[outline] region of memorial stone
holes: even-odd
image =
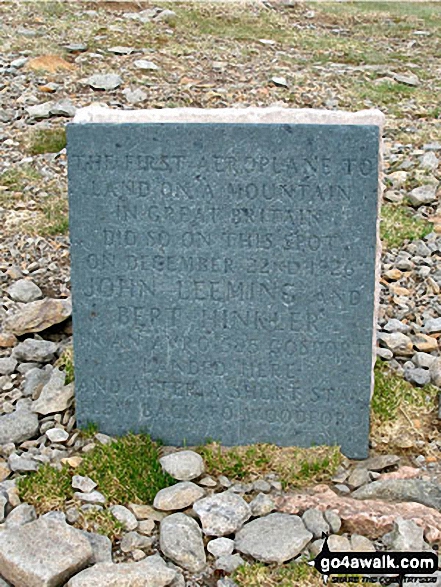
[[[368,450],[369,411],[373,377],[373,350],[378,264],[378,220],[380,145],[383,116],[378,110],[355,113],[267,108],[212,110],[183,109],[123,112],[94,107],[80,110],[68,130],[68,152],[76,397],[79,426],[92,422],[109,435],[143,430],[171,445],[197,445],[211,438],[229,446],[265,442],[281,445],[340,445],[347,457],[366,458]]]

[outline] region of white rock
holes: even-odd
[[[204,490],[193,482],[179,482],[179,483],[163,489],[157,493],[154,499],[153,505],[156,509],[164,511],[173,511],[185,509],[190,506],[196,501],[202,498],[205,494]]]
[[[417,207],[423,205],[430,204],[436,200],[437,185],[433,184],[426,184],[413,189],[408,195],[409,200],[413,205]]]
[[[33,404],[33,411],[43,415],[45,415],[64,411],[69,405],[74,396],[74,387],[72,382],[66,386],[64,385],[65,379],[65,373],[54,367],[48,382],[43,388],[39,397]]]
[[[139,88],[132,90],[128,88],[126,88],[122,92],[126,99],[130,104],[136,104],[145,101],[148,97],[146,92]]]
[[[275,504],[273,500],[270,496],[263,494],[265,493],[260,493],[249,503],[252,513],[252,515],[256,517],[259,516],[264,516],[272,512],[275,508]]]
[[[18,344],[14,349],[13,356],[20,361],[44,363],[52,360],[58,348],[56,343],[48,341],[29,338]]]
[[[69,437],[69,434],[64,429],[58,428],[53,428],[46,431],[46,435],[51,442],[57,443],[61,443],[67,441]]]
[[[86,83],[94,89],[104,90],[109,91],[113,90],[119,87],[122,83],[122,79],[119,75],[115,74],[95,74],[86,79]]]
[[[25,587],[53,587],[63,585],[71,576],[80,571],[90,562],[93,556],[92,549],[87,539],[77,530],[65,523],[52,519],[41,518],[23,526],[0,532],[0,567],[2,576],[16,586]]]
[[[37,519],[36,510],[32,505],[26,503],[22,503],[12,509],[6,519],[5,527],[9,529],[17,528],[34,521]]]
[[[259,561],[270,563],[275,562],[280,564],[297,556],[307,545],[313,537],[312,533],[307,531],[302,521],[298,516],[286,514],[273,513],[249,522],[236,534],[235,545],[237,550],[254,558]]]
[[[110,508],[112,514],[123,526],[125,530],[130,531],[134,530],[138,527],[138,522],[136,518],[132,512],[127,508],[121,505],[115,505]]]
[[[237,568],[245,563],[245,562],[239,554],[232,555],[225,555],[218,558],[215,562],[214,566],[216,570],[221,570],[225,572],[230,573],[234,572]]]
[[[217,538],[209,541],[207,545],[207,551],[212,554],[216,558],[232,554],[234,549],[234,541],[228,538],[222,537],[221,538]]]
[[[147,71],[148,70],[158,70],[159,68],[157,65],[150,61],[142,59],[134,61],[134,66],[138,69]]]
[[[43,297],[42,291],[35,283],[30,280],[26,279],[19,279],[12,284],[7,290],[8,295],[15,301],[20,302],[26,303],[34,301]]]
[[[88,504],[105,504],[107,500],[103,494],[98,491],[92,491],[88,493],[76,492],[74,493],[74,497]],[[113,506],[116,507],[124,507],[122,506]]]
[[[202,536],[200,528],[196,521],[182,513],[174,513],[162,520],[160,526],[160,548],[164,555],[181,567],[186,569],[191,572],[197,573],[203,570],[206,565],[206,558]]]
[[[74,475],[72,478],[72,487],[84,493],[89,493],[93,491],[97,486],[97,485],[90,477],[86,476]]]
[[[95,533],[85,531],[81,531],[83,535],[87,538],[92,548],[93,553],[93,557],[91,561],[92,564],[107,562],[112,562],[112,544],[109,538],[103,535]]]
[[[78,574],[70,580],[66,587],[164,587],[171,585],[178,572],[169,568],[162,559],[157,555],[153,555],[139,562],[131,563],[100,563]]]
[[[118,55],[128,55],[134,52],[135,49],[133,47],[119,46],[115,46],[108,49],[108,52]]]
[[[394,523],[394,529],[389,533],[383,536],[382,542],[392,550],[401,552],[408,551],[417,551],[421,552],[425,546],[423,534],[424,534],[424,529],[418,525],[412,520],[406,520],[398,517]]]
[[[134,531],[132,531],[124,534],[120,544],[121,551],[127,553],[139,549],[146,549],[151,547],[154,539],[155,538],[144,536]]]
[[[26,456],[20,456],[14,453],[9,456],[8,460],[8,464],[11,470],[15,472],[37,472],[39,465],[39,463],[31,458],[27,458]]]
[[[0,358],[0,375],[9,375],[13,373],[14,373],[18,363],[16,359],[15,358],[11,356],[12,357],[4,357]]]
[[[188,450],[176,452],[160,458],[160,463],[165,472],[166,472],[174,478],[180,481],[190,481],[201,476],[204,472],[204,465],[202,457],[198,453]]]
[[[236,532],[251,516],[251,509],[245,500],[237,494],[228,491],[204,498],[194,503],[193,508],[200,519],[202,524],[203,531],[206,535],[219,536],[224,536]]]

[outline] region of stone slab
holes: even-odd
[[[339,444],[349,457],[366,458],[368,450],[369,406],[371,393],[378,248],[379,148],[383,116],[378,110],[353,113],[275,108],[261,109],[116,111],[100,108],[80,110],[68,128],[69,186],[77,414],[80,427],[93,421],[108,435],[144,430],[170,444],[199,444],[212,437],[226,445],[272,442],[281,445]]]

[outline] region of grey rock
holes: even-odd
[[[225,536],[237,531],[251,516],[251,509],[244,499],[231,491],[227,491],[204,498],[194,503],[193,508],[197,515],[201,520],[203,531],[206,535]]]
[[[86,44],[82,43],[69,43],[71,44],[64,45],[64,49],[69,52],[74,53],[79,53],[87,51],[88,47]]]
[[[336,483],[334,487],[339,493],[344,494],[349,494],[350,492],[350,490],[348,486],[344,484],[340,483],[337,484]]]
[[[154,18],[155,21],[160,21],[165,22],[169,24],[171,24],[175,23],[177,18],[177,14],[172,10],[168,9],[164,9],[159,12]]]
[[[81,531],[86,538],[89,542],[93,552],[93,556],[90,562],[93,564],[100,563],[112,562],[112,543],[110,539],[106,536],[99,534],[85,531]]]
[[[74,117],[77,109],[73,103],[70,99],[64,99],[59,101],[58,101],[53,104],[50,110],[50,114],[53,116],[59,116],[70,117]]]
[[[324,515],[325,519],[328,523],[332,532],[332,533],[336,534],[340,531],[341,525],[341,519],[337,513],[332,510],[325,510]]]
[[[140,550],[151,548],[154,539],[140,534],[134,531],[132,531],[123,535],[120,545],[121,550],[126,553],[138,549],[142,549]]]
[[[383,536],[382,541],[390,550],[399,551],[423,551],[425,546],[423,534],[424,532],[424,528],[419,526],[412,520],[405,520],[401,518],[398,518],[394,523],[394,527],[391,532]]]
[[[8,295],[15,301],[19,302],[28,303],[34,301],[43,297],[42,291],[35,283],[28,279],[19,279],[12,284],[7,290]]]
[[[6,444],[11,442],[17,444],[35,437],[39,431],[39,424],[37,415],[26,408],[19,406],[14,412],[0,417],[0,445]]]
[[[31,458],[27,458],[25,455],[19,456],[15,453],[14,453],[9,456],[8,460],[8,464],[11,470],[18,473],[23,472],[37,472],[39,465],[39,463]]]
[[[409,333],[411,331],[411,327],[407,324],[405,324],[399,320],[398,320],[394,318],[388,321],[384,327],[384,330],[391,333],[395,332],[399,332],[405,334]]]
[[[222,556],[231,555],[234,549],[234,540],[228,539],[230,538],[221,537],[209,541],[207,545],[207,551],[215,557],[217,558]]]
[[[154,499],[153,505],[156,509],[166,511],[173,511],[185,509],[190,506],[196,501],[200,499],[205,495],[205,490],[194,483],[185,481],[160,490],[156,495]]]
[[[309,552],[311,557],[314,558],[318,556],[322,550],[324,542],[324,539],[317,539],[310,543],[308,547]]]
[[[272,512],[275,508],[275,504],[272,498],[264,493],[260,493],[249,503],[253,517],[264,516]]]
[[[348,486],[352,489],[356,489],[369,482],[370,481],[369,472],[366,468],[362,467],[356,467],[350,474],[346,482]]]
[[[230,555],[224,555],[217,558],[214,564],[214,568],[217,570],[221,570],[227,573],[232,573],[239,567],[245,563],[244,559],[238,554]]]
[[[56,343],[48,341],[29,338],[20,343],[14,348],[13,355],[16,359],[20,361],[44,363],[51,361],[58,348]]]
[[[400,83],[414,87],[419,86],[421,82],[420,81],[417,75],[412,73],[403,74],[397,73],[393,73],[393,77],[395,81]]]
[[[122,83],[122,79],[119,75],[115,74],[95,74],[86,79],[86,83],[92,87],[93,89],[109,91],[113,90],[119,87]]]
[[[69,434],[63,429],[55,427],[50,429],[46,431],[46,435],[50,442],[57,443],[62,443],[67,441],[69,437]]]
[[[428,151],[422,156],[421,161],[421,167],[430,171],[435,171],[438,167],[440,161],[433,151]]]
[[[271,490],[271,486],[269,482],[263,479],[260,479],[253,482],[253,490],[260,493],[269,493]]]
[[[136,50],[132,47],[120,46],[116,46],[108,48],[108,52],[112,53],[116,55],[128,55],[134,52]]]
[[[140,562],[130,563],[100,563],[75,575],[68,583],[66,587],[165,587],[171,584],[177,574],[175,570],[169,568],[160,556],[155,555],[146,558]]]
[[[217,580],[216,587],[238,587],[237,583],[228,577],[223,577],[223,578],[218,581]],[[437,587],[439,586],[434,586]]]
[[[431,379],[430,373],[428,369],[420,368],[415,368],[411,369],[404,369],[404,378],[411,383],[418,386],[422,386],[426,385],[430,383]]]
[[[121,505],[115,505],[110,508],[112,514],[123,526],[127,531],[131,531],[136,529],[138,525],[138,521],[132,512],[127,508]]]
[[[66,516],[64,512],[56,510],[48,512],[46,513],[41,517],[51,519],[63,522],[66,522]]]
[[[441,357],[437,357],[432,363],[430,366],[429,371],[432,383],[437,386],[441,388]]]
[[[0,358],[0,375],[9,375],[13,373],[14,373],[18,363],[16,359],[15,358],[11,356],[12,357],[6,357]]]
[[[271,79],[271,81],[275,86],[287,88],[289,87],[287,81],[285,77],[277,76],[273,76]]]
[[[413,189],[408,195],[410,202],[416,207],[424,205],[430,204],[436,200],[437,185],[433,184],[426,184]]]
[[[150,519],[146,520],[142,520],[138,522],[138,526],[137,531],[142,534],[150,536],[153,532],[155,528],[155,521]]]
[[[0,524],[3,523],[3,522],[5,518],[5,513],[6,505],[8,504],[8,500],[6,496],[1,492],[0,493]]]
[[[28,115],[32,119],[45,119],[50,117],[51,113],[52,102],[46,102],[41,104],[28,106],[25,109]]]
[[[61,585],[90,562],[93,555],[92,549],[88,541],[80,532],[65,523],[45,518],[39,519],[19,527],[0,532],[0,565],[2,575],[15,586],[38,587],[53,587]]]
[[[73,524],[77,522],[80,518],[80,511],[75,507],[71,507],[66,510],[66,520],[71,524]]]
[[[40,414],[45,415],[64,411],[69,405],[74,396],[74,387],[73,382],[66,386],[64,385],[65,379],[65,373],[54,367],[49,380],[43,388],[39,397],[33,404],[33,410]]]
[[[92,491],[88,493],[75,492],[73,496],[77,499],[88,504],[96,505],[97,504],[105,504],[107,500],[103,494],[98,491]],[[119,509],[116,510],[121,519],[114,514],[113,508],[122,508],[125,506],[113,506],[110,510],[116,519],[122,523],[125,528],[122,520],[122,516]],[[126,528],[128,531],[135,528]],[[125,511],[127,508],[124,508]]]
[[[378,455],[367,459],[362,462],[362,466],[370,471],[380,472],[390,468],[398,466],[401,460],[399,456],[395,455]]]
[[[231,487],[232,486],[232,482],[226,476],[222,475],[221,474],[218,478],[219,484],[223,487],[227,489]]]
[[[201,530],[199,526],[195,520],[181,513],[177,513],[169,515],[161,521],[160,528],[160,547],[165,556],[169,558],[178,565],[193,573],[197,573],[203,570],[206,565],[206,558]]]
[[[428,353],[422,352],[417,352],[412,358],[412,360],[416,367],[425,368],[430,369],[431,366],[436,357]]]
[[[331,552],[351,552],[351,545],[349,539],[345,536],[332,534],[334,535],[329,536],[328,542],[328,546]]]
[[[72,487],[84,493],[89,493],[93,491],[97,486],[97,485],[90,477],[86,476],[74,475],[72,478]]]
[[[441,332],[441,318],[433,318],[429,319],[425,322],[424,331],[427,333],[436,333]]]
[[[46,384],[49,381],[51,373],[53,369],[52,365],[47,365],[43,368],[35,367],[30,368],[25,374],[24,383],[23,382],[22,392],[25,397],[32,397],[35,399],[37,399],[42,389]],[[27,363],[31,365],[33,363]]]
[[[253,557],[259,561],[270,563],[275,562],[280,564],[297,556],[307,545],[313,537],[312,533],[308,532],[299,516],[277,513],[273,513],[249,522],[236,534],[235,544],[238,551]]]
[[[351,550],[354,552],[375,552],[376,550],[375,545],[367,538],[361,535],[357,534],[353,534],[350,540]]]
[[[190,481],[199,477],[204,473],[204,465],[202,457],[198,453],[188,450],[173,453],[160,458],[160,463],[165,472],[166,472],[174,478],[180,481]]]
[[[146,100],[147,100],[148,96],[146,92],[139,88],[132,90],[128,88],[126,88],[122,92],[126,99],[130,104],[137,104]]]
[[[152,70],[154,71],[160,69],[157,65],[150,61],[142,59],[134,61],[134,66],[138,69],[145,71]]]
[[[412,341],[409,336],[398,332],[392,333],[379,333],[377,337],[380,341],[386,345],[386,347],[394,353],[394,355],[403,356],[408,356],[413,354],[413,346]]]
[[[15,59],[10,63],[11,67],[18,69],[22,67],[27,63],[28,59],[27,57],[21,57],[16,59]]]
[[[310,508],[304,512],[302,516],[302,520],[307,530],[308,530],[313,534],[314,538],[322,538],[322,533],[328,534],[330,529],[328,522],[325,519],[323,513],[319,510],[314,508]]]
[[[359,499],[382,499],[388,501],[394,501],[415,502],[440,510],[441,508],[441,487],[437,484],[431,482],[418,479],[387,479],[389,480],[376,481],[364,486],[352,493],[352,497]]]

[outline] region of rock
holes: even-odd
[[[418,368],[412,369],[404,369],[404,378],[411,383],[418,386],[423,386],[429,384],[431,380],[430,373],[428,369]]]
[[[127,508],[121,505],[115,505],[110,508],[112,514],[122,525],[125,530],[130,531],[134,530],[138,527],[138,522],[136,518],[132,512]]]
[[[72,478],[72,487],[79,490],[84,493],[89,493],[95,489],[97,485],[90,477],[86,476],[74,475]]]
[[[395,521],[393,531],[383,536],[383,542],[390,550],[397,551],[416,551],[420,552],[424,550],[425,544],[423,536],[423,528],[417,525],[414,521],[399,518]]]
[[[346,536],[338,535],[330,535],[328,541],[328,546],[331,552],[351,552],[351,545],[348,538]]]
[[[408,325],[396,319],[390,319],[384,327],[384,330],[391,333],[395,332],[399,332],[405,334],[409,333],[411,331],[411,327]]]
[[[111,91],[119,87],[122,83],[122,79],[119,75],[115,74],[95,74],[86,79],[86,83],[94,89],[99,90]]]
[[[215,561],[214,565],[214,569],[223,571],[227,573],[232,573],[239,567],[245,563],[244,559],[238,554],[230,555],[225,555],[221,556]]]
[[[397,82],[407,85],[415,87],[420,85],[421,82],[416,74],[410,73],[405,74],[393,73],[393,79]]]
[[[50,511],[46,513],[41,517],[45,518],[52,519],[63,522],[66,522],[66,517],[65,513],[61,511],[56,510],[54,511]]]
[[[218,581],[217,580],[216,587],[238,587],[237,583],[228,577],[223,577],[223,578]],[[437,587],[438,587],[438,585],[434,586]]]
[[[87,539],[77,530],[63,522],[46,518],[41,518],[17,528],[8,529],[0,533],[0,565],[2,576],[15,585],[30,587],[47,587],[63,585],[73,575],[81,570],[92,560],[93,554],[92,549]]]
[[[90,562],[93,564],[107,562],[112,562],[112,544],[109,538],[106,536],[99,534],[85,531],[81,531],[83,535],[87,538],[92,548],[93,554],[92,560]]]
[[[370,538],[375,539],[392,530],[394,522],[397,517],[414,520],[419,526],[424,528],[426,540],[433,542],[441,540],[441,513],[433,509],[418,503],[391,503],[379,500],[359,500],[345,496],[338,496],[327,485],[318,485],[310,490],[308,494],[287,495],[275,498],[276,504],[279,511],[295,514],[303,512],[307,509],[312,507],[324,510],[332,509],[341,518],[346,530],[351,533],[358,533]]]
[[[179,451],[160,458],[160,463],[165,472],[166,472],[172,477],[180,481],[190,481],[199,477],[204,473],[204,465],[202,457],[199,454],[189,450]]]
[[[430,334],[431,333],[437,333],[441,332],[441,318],[431,318],[425,321],[424,331]]]
[[[273,499],[269,496],[263,493],[259,493],[249,504],[253,517],[264,516],[270,513],[275,509],[275,505]]]
[[[193,509],[201,520],[203,531],[206,535],[223,536],[236,532],[251,516],[251,509],[245,500],[237,494],[230,492],[224,492],[201,499],[193,504]]]
[[[87,51],[88,47],[86,44],[82,43],[69,43],[71,44],[64,45],[64,49],[68,52],[73,53],[79,53]]]
[[[217,483],[212,477],[208,476],[206,476],[198,481],[198,484],[204,487],[208,487],[211,488],[216,487]]]
[[[269,493],[271,490],[271,485],[267,481],[263,479],[260,479],[253,482],[253,490],[260,493]]]
[[[54,325],[62,322],[71,316],[72,306],[70,299],[58,299],[47,298],[28,303],[23,306],[17,311],[13,313],[8,312],[5,321],[5,328],[14,334],[18,336],[34,332],[40,332]]]
[[[175,570],[170,569],[165,563],[160,556],[156,555],[145,558],[141,562],[129,563],[99,563],[90,568],[85,570],[78,574],[69,581],[66,587],[165,587],[171,585],[177,574]]]
[[[24,382],[22,389],[22,392],[25,397],[33,397],[35,400],[40,395],[41,391],[48,381],[49,381],[53,368],[51,365],[46,365],[43,369],[37,368],[32,368],[26,372]]]
[[[156,511],[152,506],[144,504],[134,504],[129,504],[129,509],[134,513],[135,517],[139,520],[146,520],[148,519],[159,522],[167,515],[162,512]]]
[[[58,428],[53,428],[46,431],[46,435],[51,442],[58,443],[66,442],[68,440],[69,436],[68,431],[67,433],[64,429]]]
[[[413,467],[406,466],[402,466],[396,471],[381,474],[378,480],[395,479],[410,479],[418,477],[421,475],[421,469]]]
[[[17,343],[18,341],[16,337],[12,333],[8,332],[0,332],[0,348],[9,348],[14,347]]]
[[[54,116],[74,117],[77,109],[70,99],[64,99],[59,101],[58,101],[53,104],[50,110],[50,115]]]
[[[393,467],[398,466],[400,462],[400,457],[396,455],[378,455],[367,459],[362,462],[362,466],[368,470],[378,472]]]
[[[201,572],[206,567],[206,558],[201,531],[196,521],[182,513],[177,513],[169,515],[161,521],[160,528],[160,548],[164,555],[169,558],[178,565],[193,573]]]
[[[377,337],[383,343],[395,354],[393,355],[404,356],[409,356],[413,354],[413,346],[412,341],[409,336],[398,332],[392,333],[379,333]]]
[[[3,357],[5,358],[0,358],[0,375],[8,375],[13,374],[15,370],[18,363],[16,359],[12,357]]]
[[[328,510],[330,509],[324,511],[324,515],[325,519],[328,523],[332,532],[332,533],[337,534],[339,531],[341,527],[341,520],[337,513],[332,510]]]
[[[418,207],[422,205],[430,204],[436,200],[437,185],[433,184],[426,184],[413,189],[408,195],[408,198],[413,206]]]
[[[107,51],[116,55],[128,55],[134,52],[136,50],[132,47],[120,46],[113,46],[115,47],[110,47]]]
[[[134,550],[141,549],[139,550],[151,548],[154,539],[150,537],[144,536],[134,531],[132,531],[123,535],[120,545],[121,550],[126,553]]]
[[[155,16],[154,20],[164,22],[170,25],[172,25],[176,22],[177,18],[177,14],[173,11],[169,9],[164,9]]]
[[[66,386],[64,385],[65,379],[65,373],[54,367],[49,380],[43,387],[39,397],[33,404],[33,411],[45,415],[64,411],[69,405],[74,396],[74,387],[73,382]]]
[[[8,503],[8,500],[5,495],[1,492],[0,493],[0,524],[3,523],[3,522],[5,518],[5,510]]]
[[[433,172],[437,169],[439,164],[439,160],[433,151],[430,151],[425,153],[421,159],[421,167],[428,170]]]
[[[207,545],[207,551],[211,554],[216,558],[223,556],[230,555],[233,553],[234,547],[234,540],[223,537],[217,538],[209,541]]]
[[[355,467],[349,476],[346,482],[351,489],[355,489],[369,482],[370,480],[369,472],[366,468],[362,467]]]
[[[50,111],[52,106],[52,102],[47,102],[35,105],[27,106],[25,109],[28,115],[32,119],[39,120],[49,118],[50,116]]]
[[[122,92],[126,99],[130,104],[136,104],[145,101],[148,97],[147,93],[142,90],[143,89],[138,88],[134,90],[130,90],[129,88],[125,88]]]
[[[170,511],[181,510],[191,506],[196,501],[200,499],[205,495],[205,491],[200,487],[194,483],[190,482],[180,482],[176,484],[161,490],[156,494],[153,505],[157,510]]]
[[[289,87],[287,81],[285,77],[277,76],[273,76],[271,79],[271,81],[275,86],[280,87],[288,88]]]
[[[11,473],[11,470],[5,461],[0,460],[0,483],[3,481],[8,478]],[[1,524],[1,519],[0,522]]]
[[[418,351],[429,352],[438,350],[438,343],[436,338],[427,335],[422,333],[420,333],[412,337],[413,344]]]
[[[73,497],[78,499],[89,504],[105,504],[107,501],[106,497],[99,491],[92,491],[88,493],[76,492],[74,493]],[[113,513],[112,508],[110,508],[114,517],[124,525],[122,521]],[[123,508],[123,506],[113,506],[113,508]],[[125,528],[128,529],[135,529],[133,528]]]
[[[319,555],[323,548],[324,540],[325,539],[318,539],[316,540],[315,540],[309,544],[308,548],[310,555],[311,558],[315,558]]]
[[[236,535],[235,542],[236,550],[244,554],[251,556],[256,560],[268,563],[275,562],[280,564],[297,556],[314,537],[305,527],[301,519],[297,516],[278,513],[272,513],[265,517],[256,519],[246,524]]]
[[[391,479],[384,481],[375,481],[359,489],[352,493],[353,498],[362,500],[369,499],[381,499],[389,501],[413,502],[425,505],[440,510],[441,508],[441,487],[434,483],[417,479]]]
[[[19,279],[12,284],[7,290],[8,295],[15,301],[19,302],[28,303],[39,299],[43,297],[42,291],[35,283],[30,280],[26,279]]]
[[[49,341],[28,338],[16,346],[13,352],[13,356],[20,361],[44,363],[51,361],[58,348],[56,343]]]
[[[441,387],[441,357],[437,357],[432,363],[429,369],[430,377],[431,375],[431,380],[433,384],[439,387]]]
[[[418,352],[413,356],[412,361],[415,365],[417,367],[429,369],[433,362],[433,361],[437,358],[432,355],[424,352]]]
[[[29,410],[29,409],[20,405],[14,412],[0,417],[0,445],[12,442],[18,444],[26,440],[29,440],[38,435],[39,429],[39,424],[37,415]]]
[[[322,533],[328,534],[330,529],[328,524],[324,517],[323,513],[319,510],[314,508],[310,508],[303,513],[302,520],[307,530],[311,532],[315,538],[322,538]]]
[[[142,534],[150,536],[153,532],[155,528],[155,522],[152,520],[142,520],[138,522],[138,526],[137,531]]]
[[[357,534],[352,534],[350,542],[351,550],[354,552],[375,552],[376,549],[373,543],[367,538],[361,535]]]
[[[134,61],[134,66],[138,69],[145,71],[152,70],[158,70],[159,68],[157,65],[150,61],[142,59]]]
[[[19,457],[16,453],[12,453],[8,459],[8,463],[11,470],[18,473],[23,472],[37,472],[39,465],[39,463],[31,458],[27,458],[23,455]]]

